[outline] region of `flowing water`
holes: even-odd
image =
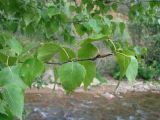
[[[160,120],[160,94],[153,93],[147,92],[149,93],[128,93],[119,97],[109,100],[102,96],[96,96],[91,94],[83,93],[75,93],[72,95],[66,96],[68,95],[55,95],[48,93],[38,94],[40,93],[34,93],[26,94],[26,103],[25,108],[27,112],[25,120]]]

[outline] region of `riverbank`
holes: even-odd
[[[117,85],[119,81],[115,80],[108,80],[107,83],[102,83],[104,84],[100,83],[97,79],[94,79],[93,83],[89,86],[87,90],[85,90],[84,91],[83,86],[82,86],[75,91],[77,92],[81,91],[82,92],[86,92],[93,91],[95,93],[107,92],[114,93],[116,92],[116,94],[124,93],[129,92],[149,92],[147,91],[153,92],[160,93],[160,83],[153,81],[148,82],[140,81],[135,81],[131,83],[127,81],[121,81],[119,85],[120,86],[118,86]],[[60,90],[64,91],[62,87],[58,85],[56,85],[55,90]],[[50,84],[48,85],[43,87],[46,87],[52,89],[53,89],[54,85],[55,84]],[[118,87],[117,90],[116,87]]]
[[[121,97],[125,94],[131,92],[139,93],[140,92],[144,92],[159,93],[160,95],[160,84],[156,82],[153,81],[149,82],[139,81],[135,81],[131,83],[130,83],[127,81],[121,81],[117,89],[118,80],[108,80],[107,83],[104,83],[102,84],[97,80],[95,78],[91,86],[89,86],[87,90],[84,90],[82,85],[80,88],[79,88],[75,90],[75,93],[85,93],[95,95],[93,96],[98,97],[102,96],[108,99],[112,99],[116,97],[116,96]],[[48,84],[50,85],[43,86],[43,88],[39,90],[35,88],[30,90],[30,89],[26,91],[27,93],[31,92],[36,93],[34,92],[38,93],[39,92],[46,93],[50,92],[49,93],[53,92],[59,94],[57,95],[62,96],[66,93],[65,92],[61,85],[56,85],[55,90],[53,90],[54,86],[54,84]]]

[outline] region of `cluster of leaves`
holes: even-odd
[[[133,4],[131,4],[131,8],[129,12],[129,16],[130,20],[136,22],[138,24],[142,24],[142,23],[146,25],[151,24],[160,23],[160,17],[159,19],[160,12],[159,8],[160,6],[160,2],[158,0],[156,1],[147,1],[139,0],[141,1],[133,2]]]
[[[138,77],[142,78],[143,79],[149,81],[147,80],[151,80],[156,79],[157,75],[159,75],[159,71],[158,71],[160,67],[160,65],[159,65],[155,62],[151,65],[146,64],[144,60],[140,60],[142,61],[139,63],[138,73]]]
[[[45,64],[55,64],[55,76],[60,79],[61,84],[68,94],[73,91],[82,84],[84,84],[84,88],[88,87],[96,75],[96,65],[94,61],[95,59],[105,57],[109,55],[100,55],[98,48],[92,42],[104,42],[107,48],[110,48],[115,56],[120,68],[120,74],[122,78],[125,74],[129,81],[136,79],[135,78],[137,74],[138,64],[137,60],[130,49],[125,49],[111,39],[115,31],[115,28],[119,26],[121,33],[123,33],[125,27],[124,23],[116,23],[112,20],[112,16],[106,11],[111,10],[116,10],[118,4],[114,3],[106,4],[107,3],[97,0],[82,0],[79,4],[73,1],[59,0],[46,1],[30,0],[0,0],[0,27],[2,32],[0,34],[0,101],[1,99],[0,107],[0,119],[8,120],[16,117],[22,119],[24,100],[24,92],[27,87],[31,87],[35,79],[43,74],[45,70]],[[36,45],[31,42],[26,44],[17,40],[14,33],[29,34],[42,34],[45,40],[57,40],[59,41],[46,42]],[[68,43],[73,43],[76,48],[61,44],[62,39]]]
[[[141,2],[134,3],[131,7],[132,7],[129,13],[130,21],[130,26],[129,30],[133,33],[131,37],[132,37],[133,43],[139,45],[146,47],[147,51],[147,54],[145,55],[141,54],[144,56],[142,60],[139,61],[140,65],[139,66],[139,73],[138,71],[139,77],[140,77],[146,80],[155,78],[159,77],[159,71],[160,57],[160,35],[159,30],[160,32],[160,11],[159,6],[160,8],[160,2],[158,1],[151,1],[145,2],[141,1]]]

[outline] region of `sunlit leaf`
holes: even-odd
[[[8,39],[7,44],[10,48],[13,55],[17,55],[15,54],[20,55],[22,52],[23,48],[20,42],[14,38],[9,40]]]
[[[82,81],[85,79],[86,71],[84,67],[80,64],[76,62],[72,62],[65,64],[61,66],[60,67],[58,71],[60,80],[64,89],[68,92],[71,92],[81,85]]]
[[[136,77],[138,72],[138,64],[137,59],[133,56],[129,57],[131,58],[129,65],[126,72],[126,76],[129,81],[131,81],[135,80]]]
[[[72,59],[76,57],[76,56],[72,49],[65,47],[61,47],[60,54],[60,60],[61,62],[65,62]]]
[[[96,66],[95,62],[89,61],[84,61],[79,63],[84,66],[86,70],[86,75],[84,81],[83,79],[84,88],[87,88],[92,82],[94,77],[96,77]]]
[[[3,68],[0,72],[0,86],[4,86],[10,84],[14,84],[19,86],[19,88],[24,89],[26,88],[26,86],[22,80],[19,75],[19,71],[20,67],[18,66],[11,66],[13,67],[9,67]]]
[[[49,17],[51,18],[52,16],[60,14],[60,13],[59,9],[53,6],[52,6],[48,8],[47,12]]]
[[[101,27],[100,27],[95,19],[90,19],[88,23],[93,30],[94,31],[97,33],[99,33],[101,31]]]
[[[36,58],[31,58],[27,60],[22,64],[22,65],[20,73],[21,73],[21,76],[26,84],[29,86],[31,86],[33,82],[33,80],[37,77],[38,77],[42,74],[44,70],[44,66],[43,62],[39,60]]]
[[[119,53],[119,51],[116,55],[116,59],[120,67],[120,76],[123,77],[126,73],[128,67],[130,63],[130,56],[127,55],[123,53]]]
[[[82,46],[81,47],[78,51],[78,57],[81,58],[88,58],[96,56],[98,51],[97,46],[96,48],[93,44],[89,43],[87,44],[86,44]]]
[[[24,106],[24,97],[22,89],[19,87],[18,86],[18,85],[13,84],[10,84],[6,85],[2,88],[4,89],[2,95],[3,99],[7,102],[9,109],[13,115],[14,115],[20,119],[22,119],[23,110]]]
[[[107,35],[99,34],[95,34],[97,35],[93,35],[88,38],[87,38],[83,40],[82,40],[80,44],[82,45],[86,44],[97,41],[106,39],[107,38],[109,37]]]
[[[52,43],[45,43],[45,44],[41,46],[38,50],[37,57],[42,60],[47,61],[52,58],[55,54],[59,52],[60,47],[56,44]]]
[[[2,91],[1,90],[2,98],[5,102],[7,105],[7,110],[8,110],[15,116],[21,119],[22,117],[24,102],[24,97],[23,93],[26,88],[26,86],[21,79],[19,75],[19,66],[16,66],[12,67],[8,67],[1,70],[3,71],[0,71],[0,84]],[[4,115],[3,119],[9,117],[5,117]],[[6,108],[5,109],[6,111]],[[7,113],[8,115],[8,112]]]

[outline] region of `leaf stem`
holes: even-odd
[[[117,53],[129,58],[131,57],[125,54],[120,52],[115,52]]]
[[[115,45],[111,39],[108,39],[113,46],[114,47],[114,51],[117,52],[117,49]]]
[[[121,81],[122,80],[119,80],[114,91],[114,94],[116,94],[120,85]]]

